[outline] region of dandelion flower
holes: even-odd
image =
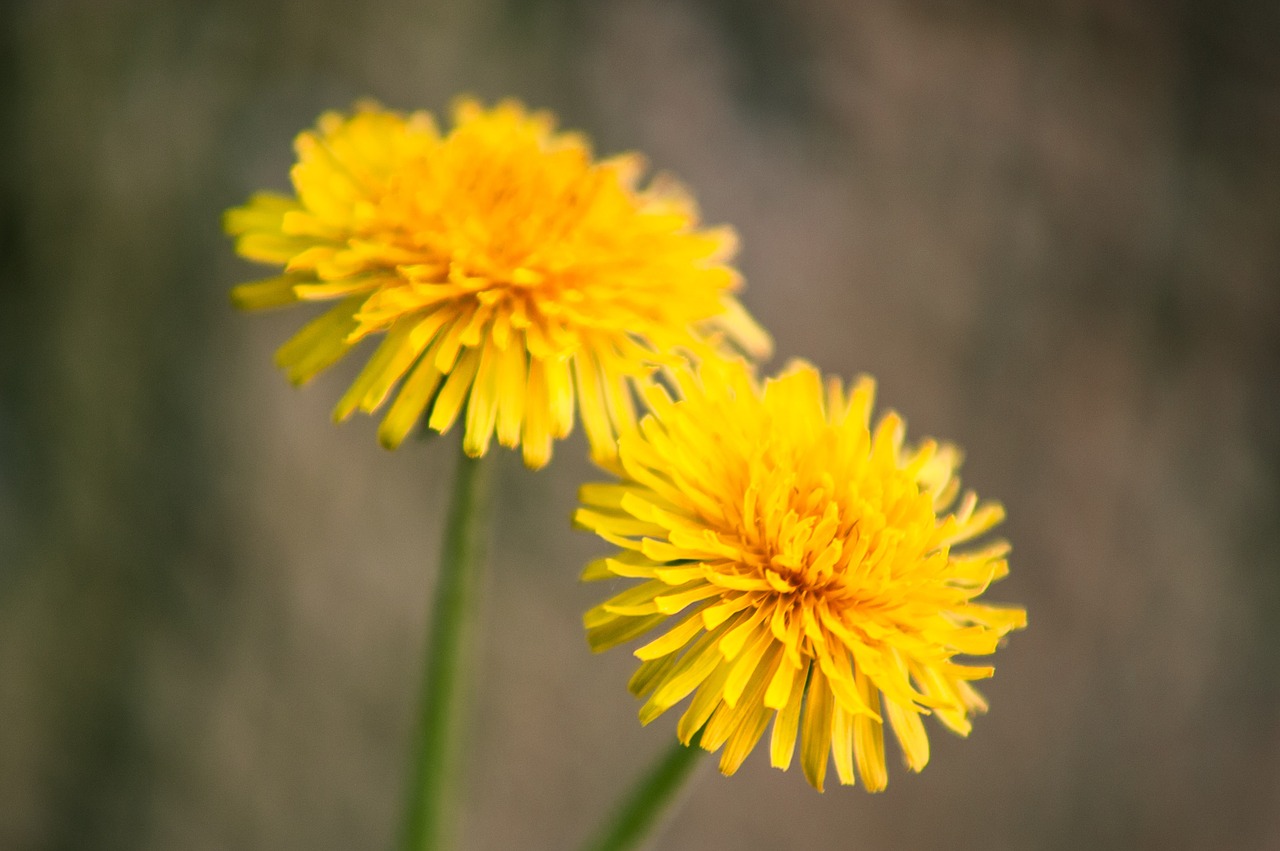
[[[578,409],[595,457],[608,458],[619,435],[635,426],[632,392],[645,383],[655,363],[670,363],[675,351],[697,356],[726,342],[754,355],[768,351],[768,339],[733,297],[740,278],[726,263],[735,249],[729,229],[699,229],[696,207],[677,182],[660,177],[640,186],[643,164],[636,154],[595,162],[582,136],[556,132],[551,117],[506,101],[491,109],[463,99],[454,108],[454,130],[442,135],[427,112],[403,115],[364,103],[350,117],[331,112],[296,140],[298,160],[291,173],[295,196],[262,193],[227,213],[225,224],[244,258],[284,267],[280,276],[241,285],[232,292],[236,305],[251,310],[317,300],[333,304],[280,348],[276,360],[293,382],[302,384],[339,360],[366,336],[381,336],[381,343],[335,408],[335,420],[388,406],[378,437],[389,449],[398,446],[425,413],[429,427],[444,433],[465,410],[464,451],[483,456],[494,434],[503,446],[522,446],[525,462],[536,469],[549,461],[553,440],[569,434]]]
[[[824,384],[815,368],[799,362],[760,388],[743,364],[705,363],[698,374],[687,368],[672,371],[678,401],[656,386],[645,393],[651,411],[636,432],[622,436],[614,470],[620,482],[584,485],[575,522],[622,549],[587,566],[584,580],[623,577],[640,581],[588,612],[584,618],[590,645],[600,652],[664,625],[670,628],[634,652],[642,662],[629,683],[632,693],[645,699],[639,718],[646,724],[692,694],[676,729],[685,745],[701,730],[700,744],[710,752],[723,748],[720,769],[733,774],[773,722],[769,750],[773,766],[788,769],[799,738],[800,764],[809,783],[822,791],[830,754],[841,784],[854,784],[856,769],[868,791],[881,791],[887,783],[884,726],[892,727],[908,768],[919,772],[930,758],[923,716],[932,715],[962,737],[970,731],[969,716],[987,707],[970,683],[994,671],[956,658],[991,655],[1006,632],[1025,626],[1025,611],[977,602],[989,584],[1007,574],[1007,542],[971,543],[1003,519],[1002,506],[959,491],[957,449],[931,441],[904,448],[904,421],[888,412],[871,428],[874,382],[864,376],[847,391],[837,379]]]

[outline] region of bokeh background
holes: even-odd
[[[1014,572],[990,596],[1027,605],[1032,623],[997,656],[990,711],[966,742],[933,727],[933,763],[918,777],[894,765],[885,795],[835,787],[820,796],[758,752],[729,780],[708,766],[657,844],[668,849],[1280,849],[1280,51],[1280,4],[1200,0],[1053,0],[1003,3],[816,0],[456,0],[209,0],[6,0],[0,17],[0,849],[376,849],[389,847],[397,818],[424,628],[456,436],[382,452],[367,417],[335,428],[328,419],[349,367],[295,392],[271,366],[271,351],[300,323],[297,314],[235,315],[225,293],[257,270],[234,257],[218,216],[258,187],[286,189],[292,137],[324,111],[370,95],[393,107],[443,109],[457,92],[519,97],[590,133],[602,153],[637,148],[695,188],[709,222],[732,222],[742,234],[747,306],[775,333],[780,361],[798,354],[845,376],[869,370],[916,435],[944,435],[967,447],[966,481],[1008,505]],[[671,737],[670,718],[640,729],[626,685],[629,654],[589,655],[579,615],[602,592],[576,583],[580,564],[608,548],[567,526],[577,484],[594,476],[578,435],[536,476],[505,451],[462,838],[471,849],[570,848]]]

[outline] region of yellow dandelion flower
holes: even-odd
[[[464,448],[472,457],[484,454],[494,433],[503,446],[522,446],[526,464],[539,468],[550,459],[552,442],[569,434],[578,409],[595,457],[611,456],[617,435],[635,427],[632,390],[643,385],[655,362],[669,362],[675,350],[697,355],[726,340],[752,355],[767,352],[768,339],[732,296],[740,279],[726,263],[734,251],[734,236],[727,228],[700,230],[695,205],[677,182],[660,177],[640,187],[643,164],[636,154],[594,163],[587,142],[577,134],[555,132],[552,117],[508,101],[490,109],[463,99],[454,108],[455,129],[442,136],[429,113],[398,114],[365,103],[351,116],[329,113],[295,141],[299,161],[290,172],[296,195],[256,194],[247,205],[228,211],[225,222],[241,256],[283,268],[282,275],[238,286],[232,293],[238,307],[256,309],[309,301],[335,302],[279,349],[276,360],[294,383],[304,383],[346,355],[363,337],[382,334],[382,342],[335,408],[335,419],[377,410],[393,398],[378,433],[389,449],[400,444],[425,411],[429,427],[444,433],[465,410]]]
[[[1025,626],[1025,611],[977,602],[989,584],[1007,574],[1007,542],[969,543],[1002,521],[1002,506],[960,492],[957,448],[931,441],[905,449],[903,420],[889,412],[871,429],[874,382],[862,377],[847,392],[837,379],[824,384],[815,368],[799,362],[761,389],[743,364],[706,363],[697,376],[687,367],[672,371],[678,402],[657,386],[645,393],[651,411],[636,432],[622,436],[613,469],[621,481],[584,485],[575,522],[622,549],[587,566],[584,580],[624,577],[641,581],[587,612],[584,620],[591,648],[603,651],[667,623],[675,625],[634,652],[641,662],[630,683],[631,692],[646,699],[639,717],[646,724],[692,694],[676,729],[685,745],[702,729],[701,746],[710,751],[724,748],[719,768],[727,775],[736,771],[772,721],[771,764],[787,770],[799,737],[801,767],[810,784],[822,791],[830,754],[841,784],[853,784],[856,770],[870,792],[886,787],[885,720],[896,735],[908,768],[918,772],[929,760],[929,744],[921,717],[932,714],[957,734],[968,735],[971,715],[987,707],[970,682],[992,675],[993,668],[966,664],[955,657],[991,655],[1006,632]]]

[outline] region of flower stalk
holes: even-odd
[[[447,846],[453,830],[450,817],[456,809],[454,802],[460,776],[460,751],[469,686],[467,671],[472,648],[477,602],[486,555],[493,460],[463,455],[459,458],[445,532],[432,618],[430,623],[411,779],[400,848],[404,851],[436,851]]]
[[[584,847],[586,851],[627,851],[644,847],[645,842],[676,805],[695,767],[699,764],[702,751],[696,739],[687,746],[676,740],[669,749],[636,784],[599,833]]]

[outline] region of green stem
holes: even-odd
[[[703,752],[698,743],[700,732],[687,747],[677,740],[671,748],[638,782],[607,824],[585,847],[589,851],[623,851],[639,848],[661,821],[663,815],[672,809],[684,785]]]
[[[487,543],[491,463],[463,456],[459,459],[444,538],[425,662],[419,718],[411,783],[400,846],[403,851],[435,851],[446,846],[451,834],[450,818],[456,810],[454,795],[460,776],[459,760],[466,705],[472,629]]]

